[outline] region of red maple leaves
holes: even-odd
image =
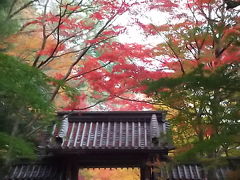
[[[157,79],[172,75],[176,75],[183,69],[187,72],[201,63],[205,64],[207,68],[217,67],[223,64],[230,63],[239,59],[239,51],[226,43],[231,41],[233,36],[239,35],[239,27],[234,27],[224,30],[221,43],[227,47],[221,55],[216,58],[214,52],[210,51],[213,39],[210,34],[201,32],[201,27],[205,26],[206,21],[201,20],[197,22],[187,18],[189,15],[185,12],[173,14],[173,10],[184,7],[180,1],[157,0],[151,1],[133,2],[102,0],[93,0],[91,10],[83,4],[61,4],[59,7],[60,11],[56,13],[49,11],[37,18],[25,24],[25,28],[30,25],[37,25],[38,29],[42,31],[43,38],[42,47],[37,51],[34,66],[38,67],[42,67],[53,61],[57,61],[55,58],[64,54],[74,54],[72,62],[65,73],[61,73],[61,79],[67,82],[71,81],[75,81],[75,85],[87,85],[90,90],[87,94],[82,92],[81,98],[77,98],[82,103],[89,97],[99,99],[100,97],[113,100],[116,96],[125,95],[130,92],[135,93],[140,93],[144,91],[145,87],[141,82],[146,79]],[[150,10],[163,9],[176,19],[180,17],[181,21],[171,24],[156,26],[150,23],[146,24],[137,19],[134,22],[143,29],[144,33],[151,36],[166,35],[166,43],[161,43],[153,48],[148,48],[142,45],[133,43],[123,44],[112,38],[120,34],[125,32],[125,27],[118,24],[112,24],[112,21],[118,16],[126,12],[130,12],[130,8],[144,4]],[[200,7],[205,8],[204,4],[210,4],[214,2],[213,0],[192,0],[184,5],[198,11]],[[153,59],[162,59],[159,68],[151,69]],[[77,13],[82,11],[85,7],[87,10],[85,14],[78,16]],[[193,35],[185,33],[192,29],[194,30]],[[203,11],[198,14],[203,16]],[[186,35],[184,40],[181,35]],[[165,70],[155,71],[160,68]],[[73,106],[77,106],[76,101]]]

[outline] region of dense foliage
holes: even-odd
[[[125,1],[76,1],[68,2],[55,0],[39,2],[36,6],[39,11],[39,15],[28,17],[32,20],[27,21],[22,27],[20,32],[8,39],[14,46],[8,53],[22,58],[32,66],[40,69],[50,77],[55,78],[59,82],[52,84],[53,93],[51,94],[51,98],[57,105],[61,105],[60,109],[70,110],[75,109],[82,110],[86,110],[93,106],[96,109],[114,110],[125,109],[134,110],[145,107],[147,108],[152,107],[142,103],[127,105],[120,97],[135,97],[135,93],[142,92],[143,86],[139,83],[146,78],[145,73],[152,79],[162,76],[162,73],[150,71],[143,66],[152,55],[151,49],[139,44],[133,43],[124,44],[118,41],[116,37],[125,32],[126,28],[122,26],[120,22],[116,23],[118,17],[126,13],[132,14],[133,8],[142,4],[134,1],[126,3]],[[33,43],[26,43],[29,39],[34,39]],[[104,106],[98,105],[106,101]],[[68,92],[72,87],[75,91]],[[119,104],[114,106],[113,104]]]
[[[177,9],[176,13],[170,15],[174,22],[167,25],[157,26],[151,24],[151,31],[148,31],[150,35],[159,35],[163,36],[164,42],[158,44],[154,51],[155,55],[162,63],[162,67],[167,67],[168,77],[153,81],[146,82],[149,88],[147,92],[154,97],[157,102],[171,108],[177,112],[171,121],[175,141],[179,152],[186,152],[180,159],[185,161],[194,160],[203,160],[206,158],[211,161],[217,157],[239,156],[239,123],[240,111],[239,100],[240,96],[239,91],[239,36],[239,17],[238,2],[235,7],[230,7],[227,1],[193,1],[170,7]],[[147,25],[142,25],[143,29]]]
[[[19,158],[34,158],[35,154],[35,145],[32,143],[37,139],[32,136],[37,130],[39,133],[39,129],[44,130],[49,121],[53,116],[54,109],[50,102],[50,98],[49,94],[50,90],[49,85],[49,78],[39,70],[28,65],[22,62],[20,58],[13,57],[5,54],[11,45],[6,40],[7,37],[16,31],[19,27],[20,22],[11,18],[18,13],[18,12],[11,8],[17,1],[0,1],[0,38],[1,42],[0,47],[1,52],[0,53],[0,176],[2,177],[2,171],[6,167],[8,167],[11,162]],[[23,2],[18,1],[18,5],[22,5]]]

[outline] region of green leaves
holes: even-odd
[[[235,72],[231,72],[232,66],[233,65],[228,65],[218,68],[215,72],[211,72],[208,70],[203,69],[203,68],[202,64],[195,69],[191,72],[181,77],[171,78],[162,78],[156,81],[148,81],[144,82],[148,85],[147,93],[153,92],[157,90],[157,89],[166,88],[172,89],[177,87],[181,85],[185,87],[185,89],[192,88],[199,89],[199,87],[206,88],[204,89],[211,90],[225,88],[226,90],[231,88],[235,88],[235,90],[240,90],[239,86],[236,86],[232,81],[228,81],[234,78],[235,79],[235,83],[239,83],[237,80],[240,78],[235,75],[231,73],[237,73]]]
[[[25,141],[24,139],[17,137],[13,137],[8,135],[8,134],[0,132],[0,161],[10,158],[12,159],[19,158],[34,158],[35,156],[34,149],[35,149],[33,144]]]
[[[40,110],[45,112],[49,111],[50,106],[49,105],[49,100],[47,80],[46,76],[40,71],[18,61],[14,58],[6,55],[0,54],[0,94],[1,100],[5,101],[9,101],[11,98],[16,104],[19,103],[24,106],[32,109],[33,110]]]
[[[11,0],[1,0],[0,3],[0,38],[1,42],[3,39],[4,38],[13,33],[16,32],[17,28],[18,28],[17,24],[18,24],[17,20],[9,19],[8,19],[10,4],[11,6],[12,2]],[[0,49],[1,51],[1,46]]]
[[[45,126],[48,121],[53,118],[54,108],[50,101],[48,82],[48,78],[43,73],[36,69],[18,61],[14,58],[6,55],[0,54],[0,115],[1,119],[0,126],[0,130],[10,134],[20,134],[23,136],[25,136],[33,130],[42,126]],[[14,126],[19,126],[14,129]]]
[[[45,127],[49,124],[49,120],[54,119],[54,108],[50,100],[49,92],[50,92],[49,84],[49,79],[39,70],[22,63],[13,57],[2,54],[0,54],[0,160],[6,165],[19,158],[33,158],[35,149],[33,144],[28,142],[33,142],[33,135],[35,132],[44,131]]]
[[[173,136],[175,141],[179,147],[186,146],[188,150],[176,157],[179,160],[195,160],[204,157],[218,157],[231,155],[231,149],[233,149],[240,143],[235,140],[239,136],[238,129],[240,128],[239,117],[240,108],[239,93],[240,90],[239,63],[227,64],[218,68],[214,71],[210,71],[206,69],[201,65],[199,66],[191,72],[180,77],[172,78],[163,78],[156,81],[151,81],[145,82],[148,86],[147,93],[153,93],[157,101],[173,109],[178,110],[178,114],[170,120],[173,127]]]

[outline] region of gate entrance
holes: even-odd
[[[167,135],[168,125],[165,119],[165,112],[154,111],[142,112],[74,112],[58,112],[59,122],[53,127],[52,134],[47,137],[41,147],[38,161],[30,162],[22,162],[12,167],[6,180],[34,180],[38,179],[45,180],[78,180],[79,169],[90,168],[139,168],[140,180],[154,180],[158,179],[179,180],[191,179],[193,180],[208,179],[208,171],[204,170],[203,166],[199,164],[182,164],[168,165],[159,167],[159,163],[166,161],[168,158],[168,153],[173,147]],[[229,169],[220,167],[210,172],[216,174],[217,179],[224,179]],[[156,165],[159,171],[154,171]]]
[[[134,112],[129,112],[59,112],[58,114],[60,123],[58,123],[53,127],[53,131],[50,140],[40,149],[44,152],[42,156],[41,163],[43,162],[49,166],[52,164],[61,176],[55,178],[56,180],[60,179],[65,180],[78,180],[78,170],[82,168],[140,168],[140,180],[150,180],[154,179],[153,166],[151,165],[158,161],[165,161],[167,158],[169,150],[174,149],[170,142],[168,142],[167,134],[168,126],[165,120],[165,112],[156,111]],[[26,175],[30,173],[23,172],[32,168],[23,167],[19,172],[18,176],[20,177],[22,172]],[[47,173],[51,176],[51,171]]]

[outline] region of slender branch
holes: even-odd
[[[141,103],[143,103],[155,105],[163,105],[165,104],[155,102],[145,101],[147,100],[142,100],[132,99],[120,96],[116,95],[113,96],[123,100],[136,102]]]
[[[85,49],[89,47],[85,47],[79,50],[72,51],[64,53],[59,55],[55,55],[55,56],[53,55],[48,58],[43,62],[45,63],[41,66],[43,67],[44,64],[44,66],[46,65],[52,61],[54,60],[54,58],[63,56],[68,54],[75,53],[85,50]],[[92,47],[104,42],[110,39],[115,37],[116,36],[112,36],[110,37],[109,37],[96,43],[92,44]],[[68,39],[69,38],[65,39],[62,41],[60,41],[60,43],[61,45],[64,41],[65,40],[67,41]]]
[[[173,53],[177,60],[180,66],[181,71],[184,76],[185,72],[182,62],[181,61],[181,60],[178,55],[170,44],[166,39],[165,42]],[[154,25],[152,25],[155,30],[158,34],[158,35],[162,36],[161,35],[160,33]]]
[[[233,41],[230,41],[228,44],[219,51],[218,52],[216,55],[217,58],[222,55],[222,53],[230,47]]]
[[[170,48],[174,55],[177,59],[179,63],[181,71],[184,76],[185,72],[185,71],[182,63],[178,55],[170,44],[170,43],[166,41],[167,44],[169,48]]]
[[[84,110],[94,107],[99,104],[106,101],[107,99],[108,98],[103,98],[105,99],[100,100],[93,104],[89,106],[87,106],[83,108],[79,108],[76,110]]]
[[[62,80],[66,80],[71,74],[72,70],[77,63],[78,65],[78,63],[93,45],[92,44],[90,45],[81,53],[80,54],[76,60],[71,64],[67,72]],[[110,18],[109,19],[105,24],[98,32],[93,39],[95,39],[100,36],[100,35],[105,29],[112,20],[113,19],[115,18],[117,14],[114,15]],[[62,85],[58,85],[53,92],[51,99],[51,101],[53,101],[57,94],[61,86]]]
[[[109,62],[103,65],[88,71],[84,72],[83,73],[72,76],[65,80],[68,81],[70,80],[84,75],[95,71],[105,67],[111,63],[113,62]]]
[[[24,9],[26,8],[36,1],[38,0],[33,0],[25,4],[21,7],[11,14],[9,14],[8,19],[14,18],[12,17],[14,16]],[[15,3],[14,1],[11,7],[11,12],[12,10],[12,9],[17,0],[15,0]]]
[[[13,0],[12,4],[11,4],[7,18],[8,20],[10,16],[14,7],[18,0]]]
[[[192,54],[193,57],[195,58],[195,60],[197,60],[200,59],[196,56],[196,54],[195,55],[196,51],[190,42],[190,45],[192,47],[192,49],[188,47],[188,44],[185,45],[186,49],[189,50],[189,52]],[[194,52],[191,50],[194,49]],[[194,52],[195,52],[195,53]]]
[[[63,24],[62,18],[65,16],[66,11],[67,7],[64,11],[62,15],[61,10],[62,0],[61,1],[59,7],[60,12],[60,16],[58,21],[58,25],[56,26],[57,34],[57,41],[55,46],[52,52],[51,53],[51,54],[46,60],[41,62],[38,66],[38,68],[39,68],[49,61],[49,59],[51,59],[54,54],[61,43],[60,42],[60,25]]]
[[[198,20],[194,12],[190,6],[189,1],[190,0],[187,0],[187,4],[188,8],[191,12],[193,16],[196,21],[196,24],[198,24]]]
[[[42,33],[43,39],[42,44],[40,50],[41,51],[45,48],[47,40],[48,36],[47,38],[46,31],[46,27],[45,20],[43,20],[43,29]],[[41,56],[42,55],[38,54],[37,55],[34,61],[32,66],[35,67],[36,67],[39,60]],[[47,6],[49,2],[49,0],[47,0],[44,6],[44,10],[43,14],[45,17],[47,10]]]

